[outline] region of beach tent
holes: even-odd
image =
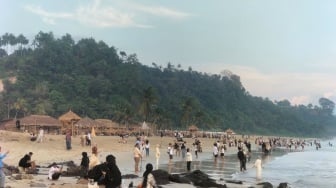
[[[73,136],[76,131],[78,132],[77,129],[75,131],[75,127],[74,125],[82,118],[75,113],[70,110],[68,112],[62,115],[58,118],[62,123],[63,124],[62,133],[66,133],[64,132],[68,129],[71,130]]]

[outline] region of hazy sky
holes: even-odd
[[[76,39],[91,37],[105,41],[108,45],[113,46],[129,54],[136,53],[141,63],[150,65],[154,62],[165,67],[169,61],[175,65],[181,64],[183,69],[190,67],[197,71],[218,74],[224,70],[229,70],[240,76],[244,87],[254,96],[267,97],[272,100],[288,99],[293,104],[317,104],[318,98],[327,97],[336,103],[336,1],[298,0],[230,0],[213,0],[209,1],[191,0],[96,0],[0,0],[0,35],[7,32],[17,34],[21,33],[28,37],[33,37],[40,31],[47,32],[52,31],[56,37],[69,33]]]

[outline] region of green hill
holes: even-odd
[[[116,47],[110,47],[102,41],[98,42],[91,38],[75,42],[68,33],[60,38],[55,38],[52,33],[39,32],[35,37],[31,46],[14,36],[10,42],[6,34],[2,36],[0,54],[0,76],[3,80],[4,88],[0,97],[0,119],[22,117],[28,114],[46,114],[57,117],[70,109],[83,117],[87,116],[93,118],[107,118],[125,124],[146,121],[155,123],[160,128],[184,129],[193,123],[202,129],[216,131],[232,128],[237,132],[245,134],[257,134],[303,136],[327,136],[335,133],[335,118],[332,114],[335,106],[333,101],[321,97],[319,106],[308,105],[292,106],[287,100],[274,102],[267,99],[250,95],[241,84],[239,76],[227,71],[220,75],[212,75],[195,71],[191,68],[184,70],[170,63],[164,67],[154,63],[150,66],[145,66],[139,62],[136,55],[118,51]],[[9,49],[15,53],[7,55]]]

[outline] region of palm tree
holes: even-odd
[[[156,101],[157,100],[155,95],[154,90],[152,87],[149,87],[143,90],[142,102],[140,106],[140,112],[144,117],[145,121],[148,121],[150,115],[152,110],[152,106]]]

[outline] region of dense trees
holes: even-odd
[[[152,67],[142,65],[135,54],[128,54],[124,51],[118,52],[115,47],[110,47],[102,41],[98,42],[91,38],[83,39],[75,42],[69,34],[56,39],[52,33],[39,32],[35,37],[31,45],[28,45],[28,40],[22,35],[17,36],[7,33],[1,37],[0,54],[0,78],[3,79],[4,89],[0,94],[0,119],[20,117],[29,114],[46,114],[56,117],[71,109],[83,117],[88,116],[92,118],[108,118],[125,125],[144,121],[153,122],[160,128],[184,129],[191,124],[194,124],[202,129],[217,131],[232,128],[241,133],[253,133],[279,135],[321,136],[334,131],[335,118],[332,114],[335,106],[333,102],[325,98],[320,98],[319,106],[307,105],[292,106],[288,100],[275,102],[259,97],[251,96],[245,89],[240,81],[240,77],[227,70],[223,71],[220,75],[211,75],[194,71],[189,67],[186,71],[181,69],[180,65],[175,66],[169,62],[166,67],[153,63]]]

